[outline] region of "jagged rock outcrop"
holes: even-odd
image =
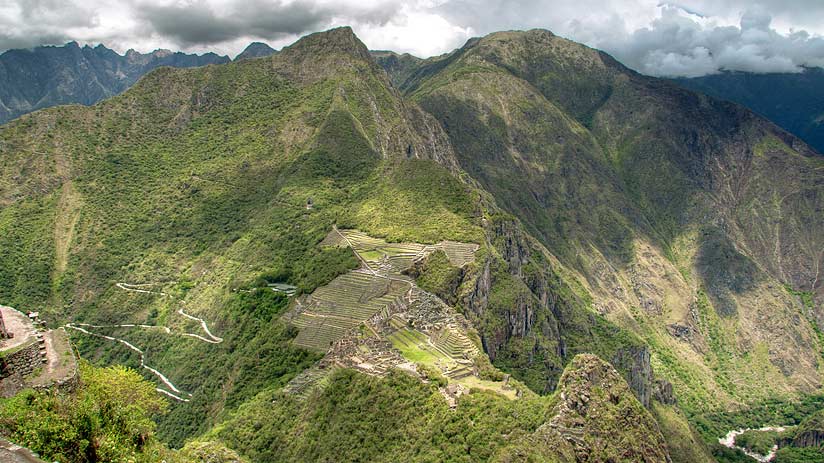
[[[806,418],[799,424],[789,441],[784,444],[796,447],[820,447],[824,446],[824,410],[821,410]]]

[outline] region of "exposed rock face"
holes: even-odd
[[[788,442],[783,442],[780,446],[789,445],[797,447],[819,447],[824,446],[824,410],[820,410],[802,421],[797,428],[794,435]]]
[[[792,445],[796,447],[821,447],[824,443],[824,431],[819,430],[815,431],[810,430],[796,434],[796,435],[792,440]]]
[[[26,113],[55,105],[75,103],[90,105],[126,90],[146,73],[160,66],[190,67],[229,62],[228,57],[209,53],[202,55],[192,55],[164,50],[143,54],[130,50],[124,55],[120,55],[102,45],[93,48],[88,46],[81,47],[75,42],[71,42],[62,47],[44,46],[28,50],[9,50],[0,55],[0,124]]]
[[[653,393],[653,375],[650,363],[650,354],[649,349],[645,346],[633,347],[619,350],[612,359],[612,363],[615,367],[626,371],[626,378],[629,386],[633,391],[638,399],[645,407],[649,407],[651,397]]]
[[[667,447],[655,421],[630,392],[627,384],[613,367],[595,356],[583,354],[575,357],[559,382],[561,402],[553,409],[554,415],[547,425],[575,444],[578,461],[609,461],[610,447],[628,446],[621,449],[621,456],[629,461],[646,462],[670,462]],[[640,438],[636,441],[623,439],[621,444],[608,443],[622,430],[635,434]]]

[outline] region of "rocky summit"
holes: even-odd
[[[170,461],[174,462],[369,461],[731,462],[750,454],[810,462],[821,441],[824,263],[824,158],[801,140],[741,106],[687,90],[669,81],[640,75],[606,54],[541,30],[499,32],[471,40],[451,53],[427,59],[369,49],[345,27],[308,35],[277,52],[255,43],[232,62],[187,68],[158,67],[124,91],[99,90],[95,106],[57,106],[20,117],[0,127],[0,303],[37,314],[41,332],[68,334],[78,358],[72,388],[25,389],[0,402],[0,435],[52,461]]]

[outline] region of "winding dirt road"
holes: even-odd
[[[194,333],[173,331],[167,326],[139,324],[126,324],[96,325],[84,323],[67,323],[65,327],[87,335],[104,339],[122,344],[139,355],[140,361],[140,367],[149,371],[154,375],[165,385],[167,389],[157,387],[157,391],[169,397],[182,402],[188,402],[192,394],[179,389],[162,373],[156,369],[146,364],[144,351],[133,344],[123,339],[94,332],[89,330],[101,329],[124,328],[154,329],[162,330],[167,334],[193,338],[211,344],[219,344],[223,342],[223,338],[215,335],[211,332],[206,321],[201,318],[190,315],[181,308],[176,312],[185,318],[199,323],[206,336]],[[156,283],[135,284],[117,283],[116,287],[126,291],[147,294],[153,294],[168,297],[167,293],[140,288],[156,286]]]

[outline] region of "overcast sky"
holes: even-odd
[[[213,51],[234,56],[252,41],[264,41],[278,49],[307,33],[349,24],[371,49],[389,49],[424,57],[444,53],[462,45],[468,38],[499,30],[540,27],[609,52],[629,66],[647,74],[663,76],[696,76],[727,70],[763,72],[795,72],[802,66],[824,66],[824,0],[674,0],[668,4],[653,0],[230,0],[0,0],[0,50],[77,41],[84,45],[102,43],[122,53],[131,47],[143,52],[159,48],[197,52]]]

